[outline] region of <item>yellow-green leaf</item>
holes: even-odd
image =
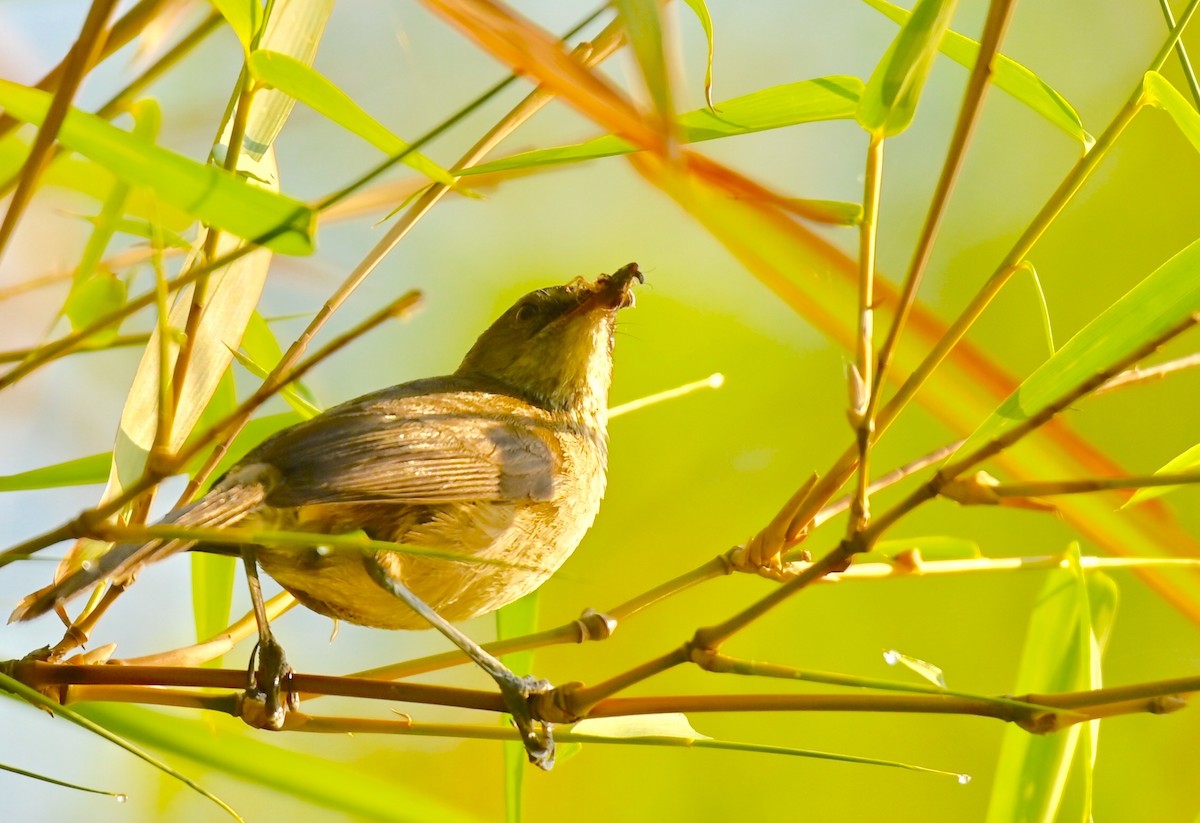
[[[1159,469],[1156,474],[1176,473],[1200,468],[1200,444],[1197,444],[1176,457]],[[1138,489],[1124,506],[1131,506],[1176,490],[1182,487],[1178,485],[1168,485],[1166,486],[1155,486]]]
[[[880,137],[888,137],[904,131],[911,123],[924,86],[943,35],[948,29],[958,0],[919,0],[869,79],[859,104],[857,119],[864,129]]]
[[[1051,86],[1023,65],[999,53],[993,61],[991,83],[1025,105],[1089,149],[1095,139],[1085,130],[1075,109]],[[952,60],[970,69],[976,62],[980,47],[979,42],[948,29],[944,34],[938,47],[940,51]],[[897,23],[902,23],[909,18],[910,12],[884,0],[863,0],[870,6]]]
[[[209,224],[248,240],[255,240],[283,254],[306,255],[314,251],[315,215],[306,204],[256,186],[239,176],[211,165],[198,163],[124,131],[91,114],[73,109],[66,115],[58,136],[61,143],[104,166],[121,180],[153,190],[161,199]],[[52,95],[0,79],[0,105],[9,115],[40,126],[46,114]]]
[[[812,122],[852,118],[864,84],[857,77],[831,76],[775,86],[722,102],[715,112],[706,108],[682,114],[677,121],[679,138],[684,143],[698,142]],[[636,147],[614,135],[608,135],[578,144],[526,152],[463,170],[463,175],[478,174],[584,160],[633,152]]]
[[[260,49],[251,54],[248,63],[252,75],[261,81],[303,103],[330,120],[362,138],[389,156],[401,155],[410,145],[387,129],[329,80],[311,67],[289,55]],[[410,152],[400,161],[441,184],[454,185],[455,177],[427,157],[417,152]]]

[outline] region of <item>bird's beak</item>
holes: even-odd
[[[629,263],[612,274],[601,275],[595,283],[593,300],[597,300],[608,308],[614,310],[635,306],[635,298],[632,288],[634,281],[640,284],[645,282],[644,275],[640,272],[636,263]]]

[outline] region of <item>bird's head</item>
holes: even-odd
[[[548,410],[577,412],[605,421],[612,367],[612,352],[616,313],[621,309],[634,305],[633,284],[645,281],[636,263],[630,263],[612,274],[601,275],[594,283],[579,277],[565,285],[540,289],[524,296],[496,320],[478,339],[455,373],[460,376],[482,377],[503,383],[524,398]]]

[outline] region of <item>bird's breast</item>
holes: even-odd
[[[454,622],[490,612],[536,589],[556,570],[579,544],[597,514],[605,487],[607,450],[603,431],[593,427],[562,427],[551,435],[557,457],[546,500],[470,500],[431,504],[393,503],[340,503],[301,507],[278,515],[288,528],[335,533],[361,529],[372,537],[422,549],[463,555],[460,561],[409,553],[379,552],[365,557],[361,551],[315,547],[308,549],[262,547],[259,560],[265,570],[309,608],[332,617],[379,628],[423,629],[428,624],[370,578],[364,562],[379,562],[443,617]]]

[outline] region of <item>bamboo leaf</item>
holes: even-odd
[[[92,788],[72,783],[9,765],[0,763],[0,770],[14,774],[82,792],[108,796],[114,798],[117,802],[124,803],[127,799],[127,795],[121,792],[115,792]]]
[[[248,240],[263,238],[264,246],[286,254],[305,255],[314,251],[315,214],[303,203],[256,186],[239,176],[213,166],[199,163],[136,137],[91,114],[73,109],[66,116],[58,136],[61,143],[102,165],[120,179],[132,184],[150,188],[162,200],[193,215],[203,221]],[[51,97],[47,93],[0,79],[0,106],[10,115],[37,125],[43,122]]]
[[[73,287],[63,306],[62,312],[69,320],[73,329],[83,328],[99,318],[107,315],[121,307],[126,300],[127,288],[125,282],[108,271],[100,269]],[[94,337],[93,346],[102,347],[118,334],[118,330],[115,326]]]
[[[106,452],[13,474],[0,476],[0,492],[23,491],[105,483],[111,459],[111,453]]]
[[[1102,687],[1099,659],[1112,627],[1118,594],[1110,578],[1098,572],[1082,572],[1077,544],[1069,550],[1070,568],[1049,572],[1030,620],[1015,691],[1044,693],[1093,689]],[[997,766],[987,819],[991,823],[1006,821],[1055,821],[1058,817],[1073,762],[1088,770],[1076,784],[1088,791],[1098,720],[1076,725],[1058,734],[1037,736],[1016,727],[1006,728]],[[1084,820],[1088,820],[1089,797],[1075,798],[1073,805],[1085,809]]]
[[[253,52],[249,57],[248,66],[253,76],[275,89],[308,106],[320,114],[371,144],[388,156],[401,155],[410,145],[394,134],[364,110],[329,80],[311,67],[289,55],[260,49]],[[456,178],[443,168],[419,152],[410,152],[400,161],[435,181],[454,186]]]
[[[1042,409],[1089,377],[1158,336],[1200,310],[1200,241],[1195,241],[1157,269],[1076,334],[1024,381],[960,447],[957,453],[964,454],[1004,433]]]
[[[262,8],[259,0],[212,0],[212,5],[217,9],[233,31],[242,45],[244,49],[248,51],[262,24]]]
[[[1179,91],[1164,77],[1156,72],[1147,72],[1143,79],[1142,102],[1163,111],[1169,115],[1184,136],[1196,150],[1200,152],[1200,115]]]
[[[187,759],[195,763],[343,814],[378,821],[432,820],[467,823],[476,819],[419,791],[400,780],[372,775],[360,768],[264,742],[229,723],[186,719],[139,707],[89,704],[79,712],[122,736]]]
[[[520,823],[522,816],[522,805],[524,778],[527,771],[527,755],[523,745],[516,741],[505,741],[503,745],[505,799],[505,818],[508,823]],[[505,639],[530,634],[536,631],[539,599],[539,592],[535,591],[496,611],[497,639]],[[528,650],[503,655],[501,659],[513,673],[519,676],[529,675],[532,671],[534,651]],[[502,716],[502,722],[508,724],[507,716]]]
[[[614,0],[613,5],[617,10],[626,31],[626,36],[636,58],[662,128],[664,132],[673,121],[674,111],[670,80],[665,53],[659,3],[655,0]]]
[[[863,86],[861,79],[844,76],[830,76],[776,86],[721,102],[716,110],[700,109],[681,115],[677,122],[679,138],[684,143],[699,142],[806,123],[853,118]],[[614,135],[607,135],[583,143],[526,152],[463,170],[463,175],[478,174],[571,162],[630,153],[639,149]]]
[[[714,108],[712,91],[713,87],[714,39],[714,29],[709,11],[704,0],[685,0],[685,2],[696,16],[704,31],[708,47],[704,85],[705,100],[710,109]]]
[[[1056,90],[1022,64],[1003,55],[997,55],[993,63],[992,83],[1081,143],[1086,151],[1093,145],[1095,139],[1084,128],[1076,111]],[[946,56],[969,69],[973,68],[978,56],[980,43],[947,28],[938,47]],[[863,0],[870,6],[895,22],[903,24],[909,17],[910,12],[884,0]]]
[[[139,748],[88,716],[89,712],[80,711],[64,706],[5,674],[0,673],[0,689],[34,706],[39,707],[113,743],[171,777],[183,783],[214,803],[237,821],[243,820],[229,805],[191,779]]]
[[[193,617],[198,642],[213,636],[229,625],[236,562],[234,558],[203,552],[190,552]],[[232,368],[226,368],[198,422],[198,428],[202,431],[212,426],[232,412],[237,404],[237,392]],[[204,664],[213,667],[221,666],[221,658],[216,658]]]
[[[910,125],[943,34],[947,31],[958,0],[919,0],[917,4],[868,80],[859,104],[857,119],[864,129],[879,137],[889,137],[904,131]]]
[[[1155,473],[1159,474],[1181,472],[1200,467],[1200,444],[1197,444],[1171,460]],[[1125,504],[1122,508],[1135,505],[1179,489],[1180,485],[1172,485],[1168,486],[1155,486],[1138,489]]]
[[[757,279],[834,343],[852,351],[856,340],[852,319],[857,316],[857,263],[767,202],[730,198],[724,188],[703,177],[685,174],[647,152],[629,156],[635,168],[687,211]],[[1143,506],[1117,513],[1103,496],[1082,494],[1063,497],[1055,503],[1065,519],[1086,538],[1107,551],[1128,558],[1160,558],[1166,546],[1174,557],[1194,556],[1200,549],[1195,538],[1172,520]],[[955,433],[970,433],[1016,387],[1015,380],[980,350],[964,340],[932,375],[926,388],[916,400]],[[994,459],[1000,469],[1016,477],[1076,477],[1126,473],[1117,464],[1064,423],[1021,442]],[[898,341],[892,375],[903,375],[916,368],[945,332],[945,324],[920,302],[916,303],[907,331]],[[1138,571],[1171,606],[1194,622],[1200,622],[1200,579],[1142,567]],[[879,305],[895,306],[896,293],[882,277],[877,283]]]

